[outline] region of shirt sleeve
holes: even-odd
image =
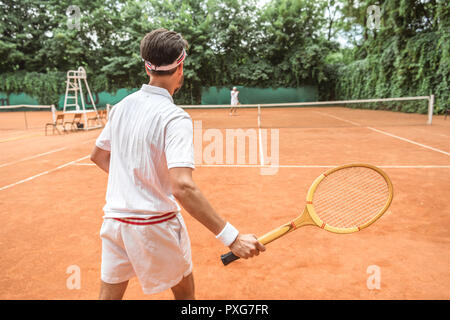
[[[96,140],[96,146],[101,149],[108,151],[111,151],[111,132],[110,121],[107,121],[107,122],[101,133],[97,139]]]
[[[175,167],[187,167],[195,169],[194,160],[193,133],[193,126],[191,118],[186,114],[180,115],[169,121],[166,127],[165,138],[165,152],[168,169]]]

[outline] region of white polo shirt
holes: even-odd
[[[231,105],[237,105],[238,103],[238,96],[239,92],[237,91],[233,91],[232,89],[231,94]]]
[[[175,167],[188,167],[194,169],[193,127],[191,118],[185,111],[174,104],[171,96],[167,90],[162,88],[144,84],[140,90],[126,97],[112,108],[106,125],[96,141],[96,146],[100,148],[111,152],[108,182],[106,197],[106,203],[103,209],[106,218],[140,217],[144,218],[165,213],[181,211],[172,193],[169,178],[169,169]]]

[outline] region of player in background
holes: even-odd
[[[237,114],[237,105],[240,105],[238,97],[239,93],[239,92],[236,87],[233,87],[233,88],[230,93],[231,93],[231,101],[230,116],[231,116],[234,114],[232,113]]]

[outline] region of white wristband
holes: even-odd
[[[235,240],[238,236],[239,232],[234,226],[227,222],[224,228],[223,229],[216,237],[218,239],[226,246],[230,246]]]

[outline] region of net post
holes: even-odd
[[[24,111],[24,116],[25,126],[26,130],[28,130],[28,126],[27,117],[26,113],[27,113],[25,109]]]
[[[428,120],[427,124],[431,125],[432,124],[432,120],[434,109],[434,94],[431,94],[429,98],[428,111]]]

